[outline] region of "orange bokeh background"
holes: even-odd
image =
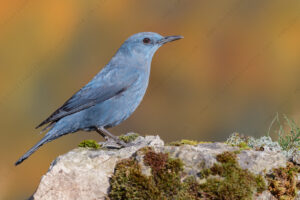
[[[79,142],[84,139],[102,140],[97,134],[81,132],[63,137],[44,146],[21,165],[16,168],[13,164],[19,157],[42,137],[34,127],[47,117],[76,91],[84,85],[107,63],[124,40],[131,35],[138,32],[149,31],[157,32],[163,35],[184,35],[184,39],[164,46],[154,55],[149,88],[141,105],[131,118],[119,126],[110,130],[114,133],[120,134],[132,131],[145,135],[158,134],[166,141],[178,140],[182,138],[200,140],[223,141],[234,131],[254,136],[260,136],[265,134],[275,112],[285,113],[297,121],[300,115],[300,55],[300,1],[292,1],[192,1],[173,0],[169,1],[141,1],[137,0],[123,1],[94,0],[88,1],[55,0],[47,1],[12,0],[0,2],[0,120],[1,126],[0,199],[26,199],[34,192],[41,178],[54,158],[76,147]]]

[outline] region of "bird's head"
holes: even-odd
[[[141,32],[143,33],[138,33],[133,35],[130,37],[124,42],[119,50],[119,52],[128,56],[135,59],[146,60],[150,62],[151,62],[153,56],[157,49],[163,45],[163,44],[183,38],[182,36],[168,36],[164,37],[156,33],[150,32]]]

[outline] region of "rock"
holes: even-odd
[[[297,164],[300,165],[300,151],[298,150],[296,151],[294,151],[292,155],[292,161]]]
[[[255,200],[276,200],[276,199],[269,191],[266,191],[262,192],[259,196],[255,197]]]
[[[211,168],[217,163],[217,156],[225,152],[234,152],[238,163],[242,170],[246,170],[248,174],[253,173],[253,177],[259,174],[264,176],[267,173],[271,173],[272,169],[286,166],[287,160],[283,154],[272,151],[256,151],[252,149],[246,150],[242,150],[238,147],[222,143],[200,143],[196,145],[169,146],[164,144],[159,136],[148,136],[142,137],[140,136],[132,142],[133,146],[119,149],[117,145],[110,141],[104,143],[100,143],[102,147],[98,150],[85,148],[77,148],[65,154],[60,156],[52,162],[48,172],[43,176],[39,185],[32,199],[40,200],[73,199],[83,199],[87,200],[92,199],[107,199],[110,188],[110,178],[114,175],[116,164],[125,159],[132,158],[139,164],[142,176],[149,177],[153,175],[153,169],[148,165],[144,163],[144,154],[141,148],[146,147],[151,147],[154,152],[161,153],[172,158],[177,158],[181,160],[184,166],[181,178],[183,180],[187,177],[196,177],[198,183],[194,184],[201,184],[207,182],[200,175],[203,170]],[[257,200],[265,200],[277,199],[267,190],[259,194],[255,194]]]
[[[287,161],[284,155],[280,153],[276,153],[272,151],[262,151],[248,150],[244,150],[239,154],[238,155],[238,160],[240,165],[243,169],[247,169],[252,172],[256,174],[259,174],[264,171],[266,173],[270,172],[273,168],[286,167],[286,163]]]
[[[77,148],[59,157],[53,161],[48,172],[42,178],[37,190],[33,196],[36,199],[54,200],[61,199],[104,199],[107,195],[107,191],[109,187],[109,178],[112,176],[116,162],[122,159],[128,158],[139,149],[146,146],[163,146],[164,142],[157,136],[138,137],[134,142],[135,145],[126,148],[115,150],[95,150],[84,148]],[[109,146],[110,140],[107,144],[101,144],[104,146]]]
[[[199,166],[201,168],[200,169],[209,168],[213,166],[213,165],[216,161],[216,155],[223,153],[225,151],[233,151],[238,150],[238,148],[227,145],[223,143],[202,143],[204,144],[199,144],[196,146],[189,145],[177,146],[160,146],[155,148],[156,151],[160,152],[169,153],[170,157],[177,158],[181,159],[183,161],[185,168],[185,172],[191,175],[196,175],[197,171],[199,171]]]

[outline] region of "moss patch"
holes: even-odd
[[[253,174],[247,170],[241,169],[236,159],[236,154],[232,152],[225,152],[217,156],[217,161],[220,163],[215,163],[212,168],[208,169],[204,169],[201,174],[206,178],[206,183],[200,185],[201,190],[207,199],[212,199],[235,200],[245,200],[252,199],[254,194],[258,192],[259,193],[266,189],[266,185],[264,180],[262,176]]]
[[[101,146],[94,140],[83,140],[79,145],[78,143],[78,147],[88,148],[95,149],[99,149]]]
[[[198,186],[195,180],[191,179],[187,179],[186,181],[181,181],[181,177],[183,169],[183,164],[180,159],[175,159],[169,158],[167,154],[154,152],[151,148],[147,150],[144,148],[142,152],[144,153],[144,165],[151,167],[151,176],[146,176],[142,174],[140,165],[133,158],[124,160],[116,165],[115,172],[110,182],[111,184],[111,189],[108,197],[113,200],[116,199],[147,199],[152,200],[163,199],[167,200],[176,199],[199,199]]]
[[[139,135],[135,133],[127,135],[123,135],[119,136],[119,139],[125,142],[125,143],[129,143],[135,140]]]
[[[115,170],[114,174],[110,181],[111,186],[109,196],[110,199],[155,199],[152,197],[157,197],[160,193],[153,183],[154,181],[145,176],[141,172],[141,168],[135,160],[131,159],[126,159],[117,164]]]
[[[154,172],[159,172],[166,164],[168,160],[168,154],[164,153],[157,153],[152,150],[150,150],[145,154],[144,159],[144,161],[145,165],[150,166],[153,171],[154,169]]]
[[[232,146],[240,147],[239,148],[240,151],[247,150],[251,149],[251,148],[246,141],[238,141],[237,143],[233,143],[225,142],[228,144]]]
[[[199,144],[199,142],[194,140],[189,140],[183,139],[179,141],[170,142],[169,145],[171,146],[175,146],[190,145],[195,145]]]
[[[144,148],[140,151],[144,155],[143,159],[145,165],[151,167],[151,175],[147,176],[142,173],[141,168],[137,161],[133,158],[127,159],[120,162],[116,165],[115,172],[110,181],[111,185],[109,196],[110,199],[148,199],[152,200],[157,199],[174,200],[187,199],[198,200],[203,199],[226,200],[245,200],[252,199],[254,194],[262,192],[267,188],[263,177],[259,175],[255,175],[246,170],[240,168],[236,159],[236,154],[232,152],[227,152],[217,155],[217,162],[211,168],[200,171],[199,175],[206,180],[204,183],[199,183],[195,177],[187,176],[183,172],[183,162],[179,159],[173,159],[164,153],[156,153],[150,148]]]
[[[241,150],[247,150],[251,149],[246,142],[242,142],[237,145],[240,149]]]
[[[299,174],[299,167],[290,162],[288,162],[286,168],[281,168],[273,169],[273,173],[266,176],[269,183],[268,188],[271,193],[277,198],[281,200],[290,200],[295,198],[296,194],[297,187],[296,176],[298,172]]]

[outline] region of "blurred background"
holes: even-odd
[[[126,122],[110,130],[117,135],[132,131],[144,135],[157,134],[168,142],[183,138],[204,141],[224,141],[231,133],[236,132],[258,137],[265,134],[276,112],[285,113],[297,122],[300,115],[300,1],[259,0],[193,1],[174,0],[164,1],[115,0],[63,1],[10,0],[0,2],[0,138],[1,142],[0,181],[0,199],[25,199],[32,195],[38,185],[41,177],[47,170],[52,160],[74,148],[84,139],[103,140],[95,133],[80,132],[65,136],[44,146],[20,166],[15,167],[14,162],[43,136],[34,127],[47,117],[74,93],[88,82],[110,59],[125,39],[134,33],[146,31],[158,32],[163,35],[184,35],[184,39],[164,46],[154,55],[149,88],[142,103],[135,113]]]

